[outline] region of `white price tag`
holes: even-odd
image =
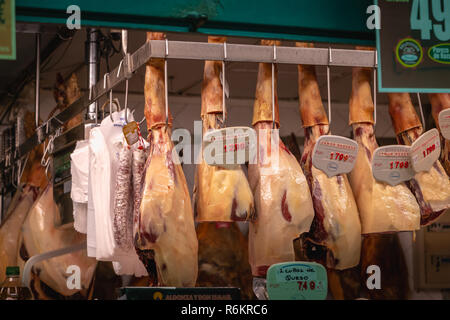
[[[207,164],[212,165],[232,168],[233,167],[244,164],[249,161],[251,152],[256,152],[256,147],[257,137],[254,129],[247,127],[230,127],[216,130],[211,130],[206,133],[203,138],[203,158]]]
[[[358,151],[358,146],[357,142],[351,139],[339,136],[331,135],[324,135],[318,139],[314,147],[312,157],[312,163],[316,168],[321,170],[326,173],[328,177],[332,177],[336,175],[349,173],[354,167]]]
[[[439,125],[441,132],[442,135],[445,139],[450,140],[450,109],[445,109],[440,112],[438,117]]]
[[[413,178],[415,173],[410,162],[411,146],[395,145],[390,146],[385,146],[377,148],[374,153],[372,161],[372,172],[375,179],[389,184],[393,186]]]
[[[428,171],[439,158],[441,152],[440,141],[440,136],[438,130],[434,128],[426,132],[419,137],[411,146],[411,159],[413,168],[415,172]]]

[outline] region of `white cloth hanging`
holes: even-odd
[[[95,214],[93,196],[93,190],[91,182],[90,184],[92,172],[89,170],[88,179],[88,193],[87,216],[87,253],[88,257],[96,258],[97,254],[96,235]],[[89,169],[91,163],[93,162],[94,155],[91,151],[90,144],[94,142],[89,139]]]
[[[87,221],[88,199],[89,164],[89,145],[88,140],[77,141],[75,149],[70,156],[71,160],[71,174],[72,180],[71,197],[73,204],[74,227],[76,231],[86,234],[87,232]]]
[[[124,109],[120,112],[113,112],[112,117],[108,117],[103,120],[100,127],[92,129],[90,134],[89,147],[91,153],[90,166],[90,187],[92,187],[93,210],[95,218],[96,248],[96,256],[98,260],[109,261],[113,261],[113,266],[117,275],[129,275],[142,276],[147,275],[147,271],[142,263],[139,259],[134,249],[126,250],[120,249],[115,243],[112,224],[113,222],[115,187],[119,157],[119,152],[123,145],[123,133],[122,128],[124,124]],[[132,113],[128,113],[128,117],[129,121],[133,121]]]

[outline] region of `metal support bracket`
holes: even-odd
[[[137,70],[151,58],[224,61],[224,45],[215,43],[177,41],[153,40],[144,44],[132,54],[126,53],[119,66],[110,72],[107,85],[105,87],[103,79],[91,87],[89,95],[83,95],[68,107],[47,121],[46,131],[43,135],[36,133],[21,145],[13,161],[29,152],[44,139],[57,130],[64,123],[80,113],[114,88],[123,81],[129,80]],[[375,51],[342,49],[288,47],[276,46],[276,57],[272,46],[249,45],[227,43],[226,62],[241,62],[289,64],[296,64],[327,66],[362,67],[373,68],[377,65]],[[0,165],[0,169],[4,167],[4,161]],[[170,46],[170,52],[166,49]],[[329,56],[333,57],[331,62]]]

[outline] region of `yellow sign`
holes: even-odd
[[[7,59],[16,60],[16,50],[15,27],[15,0],[0,0],[0,59]]]

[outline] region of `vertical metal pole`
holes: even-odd
[[[40,54],[40,35],[38,32],[36,35],[36,71],[35,92],[35,121],[36,129],[39,125],[40,107]]]
[[[328,55],[328,59],[329,57],[327,68],[327,95],[328,103],[327,101],[328,107],[328,116],[329,124],[331,127],[331,120],[332,122],[331,115],[331,93],[330,84],[331,86],[330,79],[330,63],[332,62],[332,58],[331,49],[329,46]]]
[[[426,129],[426,125],[424,116],[423,111],[420,95],[420,93],[417,93],[417,96],[419,107],[420,112],[422,121],[423,128],[424,132]]]
[[[99,72],[98,41],[98,29],[94,28],[88,28],[87,31],[87,38],[88,50],[87,54],[88,74],[88,89],[92,91],[92,87],[97,83],[98,79]],[[87,115],[88,119],[92,120],[97,119],[97,113],[96,115],[97,105],[96,101],[89,106]]]

